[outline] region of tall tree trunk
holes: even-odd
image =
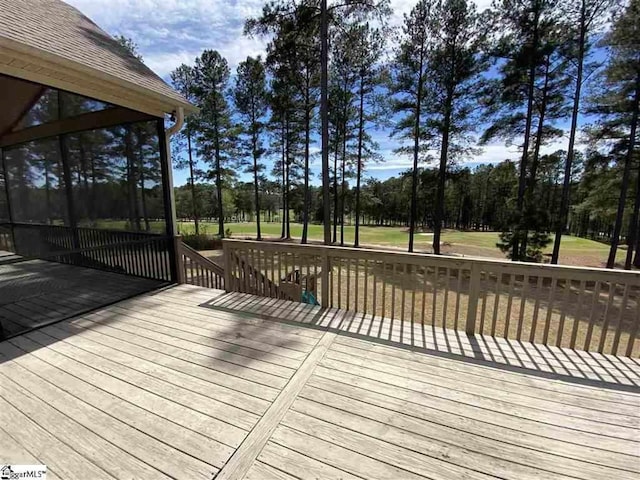
[[[286,194],[285,183],[286,185],[286,144],[287,140],[286,135],[286,128],[284,116],[283,115],[282,122],[281,136],[282,140],[281,162],[282,174],[282,201],[281,232],[281,237],[282,239],[286,238],[285,224]]]
[[[640,204],[640,169],[639,167],[637,178],[636,192],[633,212],[630,221],[628,232],[628,248],[625,261],[625,269],[630,271],[632,263],[634,249],[636,245],[639,226],[638,222],[639,218]]]
[[[135,164],[136,164],[133,151],[132,132],[130,126],[125,126],[125,152],[127,160],[127,178],[130,206],[131,228],[134,228],[139,231],[141,227],[138,200],[137,196]]]
[[[579,44],[576,84],[574,94],[568,151],[564,171],[564,177],[562,189],[561,203],[556,227],[554,243],[551,260],[552,265],[558,263],[561,240],[562,235],[566,227],[569,204],[569,195],[571,179],[572,165],[574,157],[574,150],[580,102],[582,82],[585,51],[586,33],[586,0],[583,0],[581,6]]]
[[[356,180],[356,191],[355,214],[355,222],[354,247],[359,247],[360,210],[360,191],[361,187],[362,165],[363,135],[364,137],[364,78],[361,71],[360,79],[359,98],[359,117],[358,140],[357,165]]]
[[[327,0],[321,0],[320,6],[321,12],[321,26],[320,30],[321,44],[321,71],[320,75],[321,91],[320,113],[321,117],[321,135],[322,175],[324,223],[323,229],[324,237],[324,244],[327,245],[331,243],[330,216],[329,157],[329,131],[328,108],[328,18]]]
[[[440,248],[441,226],[444,210],[444,199],[449,141],[453,100],[454,89],[449,88],[447,92],[447,96],[445,100],[445,112],[443,124],[443,130],[438,177],[435,218],[434,219],[434,231],[433,248],[434,254],[440,254]]]
[[[339,210],[338,191],[338,157],[339,153],[338,149],[339,139],[339,131],[336,127],[336,139],[334,157],[334,211],[333,234],[333,243],[337,243],[337,230]]]
[[[190,185],[192,201],[192,210],[194,219],[195,233],[197,235],[199,235],[199,219],[197,203],[195,183],[194,168],[194,164],[192,154],[191,136],[191,132],[190,127],[187,127],[188,156],[189,160],[190,180]]]
[[[346,164],[346,123],[345,121],[343,133],[342,151],[341,168],[341,203],[340,207],[341,209],[340,232],[340,245],[344,247],[344,238],[345,216],[345,206],[346,184],[345,180]]]
[[[286,156],[286,160],[285,164],[286,168],[285,196],[286,203],[285,214],[285,239],[291,239],[290,224],[290,203],[289,205],[290,198],[289,194],[290,184],[290,163],[291,165],[290,152],[289,138],[290,120],[287,114],[286,123],[286,135],[287,141]]]
[[[95,159],[93,155],[91,157],[91,191],[90,200],[91,208],[90,212],[91,216],[90,219],[92,228],[94,227],[98,213],[96,209],[96,196],[97,194],[96,189],[97,177],[95,165]]]
[[[607,262],[607,268],[613,268],[615,264],[616,255],[619,242],[619,237],[621,232],[625,205],[634,153],[636,134],[637,129],[640,98],[640,73],[636,77],[632,116],[627,153],[625,157],[625,161],[622,182],[614,229],[611,241],[611,245],[609,255]]]
[[[144,162],[144,155],[142,145],[141,132],[137,129],[138,145],[139,169],[139,177],[141,197],[142,215],[144,219],[145,227],[145,231],[150,232],[150,224],[148,216],[147,206],[145,192]]]
[[[520,222],[523,222],[523,216],[524,198],[526,186],[526,175],[532,122],[535,80],[535,55],[529,55],[530,62],[529,67],[527,90],[527,110],[525,124],[525,128],[522,157],[520,165],[517,202],[517,209],[519,217],[519,223],[516,227],[515,238],[512,253],[512,259],[516,261],[520,260],[520,251],[519,238]],[[532,42],[532,48],[534,51],[538,48],[539,38],[539,21],[540,13],[538,8],[534,16],[534,30]],[[524,249],[526,252],[526,244]]]
[[[53,216],[51,210],[50,185],[49,159],[44,158],[45,174],[45,197],[46,201],[47,221],[49,225],[53,224]]]
[[[536,184],[537,171],[539,163],[539,158],[547,106],[548,100],[548,88],[549,78],[550,58],[548,55],[545,64],[544,84],[542,92],[542,97],[539,114],[539,119],[537,127],[533,154],[531,160],[531,164],[529,180],[525,194],[525,211],[529,211],[533,206]],[[521,256],[526,256],[528,235],[528,226],[525,219],[523,225],[521,251]]]
[[[253,131],[252,134],[253,168],[254,172],[254,194],[255,198],[256,218],[257,240],[261,240],[260,211],[259,193],[258,170],[258,140],[259,140],[257,132],[255,128],[256,122],[255,116],[252,120]]]
[[[303,227],[301,241],[302,244],[306,244],[308,239],[308,228],[310,203],[309,180],[310,171],[309,170],[310,141],[311,117],[309,91],[309,82],[307,82],[307,94],[305,100],[305,140],[304,163],[304,195],[303,218]]]
[[[414,241],[415,227],[417,212],[417,197],[418,175],[418,165],[420,141],[420,123],[423,82],[424,50],[421,46],[421,52],[419,66],[419,70],[417,91],[415,109],[414,138],[413,160],[412,187],[410,213],[409,239],[408,252],[414,252]]]
[[[218,209],[218,234],[220,238],[223,238],[225,233],[224,228],[224,217],[223,206],[222,189],[221,168],[220,135],[217,112],[214,112],[213,118],[214,122],[214,131],[215,136],[214,140],[216,173],[216,185]]]

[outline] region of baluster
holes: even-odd
[[[510,277],[508,295],[507,308],[504,328],[503,337],[505,339],[509,338],[509,334],[511,315],[512,310],[513,296],[515,281],[516,274],[512,273],[511,272]]]
[[[334,292],[335,294],[334,285],[334,264],[327,252],[328,257],[327,264],[330,268],[329,277],[329,294],[328,298],[329,302],[329,307],[332,308],[334,307]]]
[[[435,265],[434,268],[433,284],[432,305],[432,312],[431,325],[434,326],[436,325],[437,305],[437,294],[439,274],[439,266]]]
[[[450,275],[450,268],[448,267],[446,268],[445,283],[445,289],[443,307],[443,314],[442,327],[447,329],[447,324],[448,302],[449,293]]]
[[[521,340],[523,326],[524,320],[523,322],[524,317],[527,297],[527,291],[529,283],[529,276],[524,274],[523,281],[523,286],[521,292],[520,306],[517,327],[516,339]]]
[[[478,334],[484,335],[485,322],[486,314],[486,309],[488,301],[487,297],[488,286],[490,279],[490,275],[487,271],[482,271],[480,278],[481,284],[485,286],[484,288],[481,288],[482,296],[482,303],[480,320],[480,324]],[[470,274],[470,282],[471,280],[471,272]]]
[[[386,263],[384,260],[382,263],[382,317],[386,317],[386,290],[387,280]]]
[[[494,305],[492,319],[491,332],[491,336],[496,337],[497,322],[499,307],[500,298],[501,294],[502,278],[503,276],[501,271],[496,274],[496,283],[495,290]]]
[[[423,284],[422,293],[422,300],[421,319],[421,323],[423,326],[425,322],[426,308],[426,299],[427,285],[428,267],[424,266],[422,270],[423,279],[422,286]]]
[[[271,252],[270,258],[271,276],[270,297],[276,297],[275,287],[277,285],[275,277],[275,268],[274,261],[275,253]]]
[[[376,273],[378,269],[378,262],[374,259],[372,269],[373,267],[373,278],[372,307],[372,315],[374,319],[377,315],[377,285],[378,281]]]
[[[618,351],[619,344],[622,331],[622,327],[624,318],[624,313],[626,309],[628,301],[630,287],[628,283],[624,287],[623,298],[618,317],[617,322],[613,344],[611,349],[610,354],[617,355]]]
[[[396,268],[397,264],[395,262],[391,264],[393,269],[392,274],[391,282],[392,288],[392,294],[391,313],[390,318],[393,319],[395,318],[395,314],[396,292]]]
[[[547,313],[545,326],[543,336],[543,344],[548,345],[548,340],[550,328],[553,312],[553,306],[555,298],[555,293],[557,285],[557,279],[555,276],[552,280],[547,309]]]
[[[454,330],[458,330],[459,313],[460,307],[461,290],[462,270],[459,266],[456,271],[457,275],[456,294],[455,308],[454,321]]]
[[[536,334],[538,317],[539,313],[540,301],[542,294],[543,279],[544,277],[540,274],[538,274],[538,281],[537,279],[535,298],[536,298],[535,303],[530,333],[529,338],[529,342],[534,342]]]
[[[556,339],[556,346],[561,348],[562,344],[562,340],[564,332],[565,324],[566,314],[570,307],[570,299],[571,293],[572,283],[571,279],[566,279],[564,284],[565,290],[564,301],[562,306],[558,329],[558,333]]]
[[[610,317],[609,313],[613,304],[614,298],[616,294],[617,283],[613,282],[609,282],[609,297],[605,307],[604,318],[600,338],[598,349],[598,353],[604,353],[604,349],[609,327],[610,321]]]
[[[369,260],[365,258],[364,263],[364,303],[363,314],[365,315],[367,314],[368,300],[368,280]]]
[[[342,289],[342,282],[341,278],[342,274],[342,268],[343,258],[341,257],[339,258],[338,275],[338,279],[337,283],[338,287],[338,308],[342,308],[342,303],[341,301],[342,297],[341,293]]]
[[[355,262],[355,307],[354,311],[359,311],[359,271],[360,259],[356,258],[354,262]]]
[[[640,322],[640,295],[636,295],[636,313],[633,325],[631,331],[630,331],[625,354],[627,357],[631,357],[633,353],[634,344],[637,335]]]
[[[350,276],[351,270],[351,258],[347,258],[346,261],[346,274],[347,278],[346,283],[347,288],[346,289],[346,310],[350,310],[350,293],[351,289],[350,280],[351,274]]]
[[[583,303],[585,289],[586,283],[584,279],[580,281],[579,295],[578,299],[575,303],[575,308],[576,312],[574,318],[574,322],[570,342],[570,348],[574,349],[577,337],[578,330],[580,325],[581,312]]]
[[[315,289],[314,296],[318,302],[321,298],[325,298],[326,293],[323,288],[320,295],[320,291],[322,287],[321,282],[318,276],[318,264],[321,260],[321,257],[317,256],[314,256],[314,275]],[[326,305],[326,301],[321,304]]]
[[[407,268],[407,263],[403,263],[403,277],[401,280],[401,289],[402,287],[401,296],[401,322],[404,322],[405,316],[406,289],[405,284],[406,286]],[[401,333],[403,328],[401,323]]]

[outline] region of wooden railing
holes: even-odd
[[[77,266],[85,267],[168,282],[172,280],[172,238],[156,234],[84,228],[73,229],[66,226],[26,224],[13,224],[14,252],[24,260],[41,259]]]
[[[248,289],[242,267],[235,259],[242,258],[273,285],[283,287],[292,271],[298,271],[303,278],[314,279],[314,295],[324,307],[335,307],[375,316],[382,316],[436,327],[463,330],[470,335],[481,334],[598,352],[637,357],[640,353],[640,342],[637,338],[640,321],[640,273],[636,272],[514,262],[308,245],[232,240],[223,242],[227,290],[253,293],[282,299],[282,292],[275,294],[272,288]]]
[[[181,241],[181,237],[177,236],[175,239],[175,247],[178,259],[178,282],[190,284],[210,288],[221,289],[225,288],[223,268],[199,253]]]

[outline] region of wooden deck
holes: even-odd
[[[0,343],[0,463],[46,463],[52,478],[293,479],[297,478],[348,479],[527,479],[531,478],[632,479],[640,475],[640,365],[637,360],[511,344],[442,331],[425,331],[344,312],[182,285],[150,293]]]
[[[160,287],[164,284],[158,281],[41,260],[21,261],[19,256],[0,251],[0,328],[6,337],[18,334],[43,324],[59,320]]]

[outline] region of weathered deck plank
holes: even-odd
[[[47,464],[54,478],[121,478],[176,478],[272,480],[312,479],[488,479],[632,479],[640,474],[640,390],[632,386],[640,376],[640,364],[630,359],[555,350],[538,351],[525,344],[514,346],[492,338],[473,345],[466,336],[443,331],[418,331],[411,325],[294,303],[185,286],[180,286],[136,297],[0,343],[0,417],[3,431],[14,433],[0,439],[0,461],[27,461]],[[84,299],[59,299],[53,312],[85,304]],[[28,308],[46,308],[47,303],[33,301]]]

